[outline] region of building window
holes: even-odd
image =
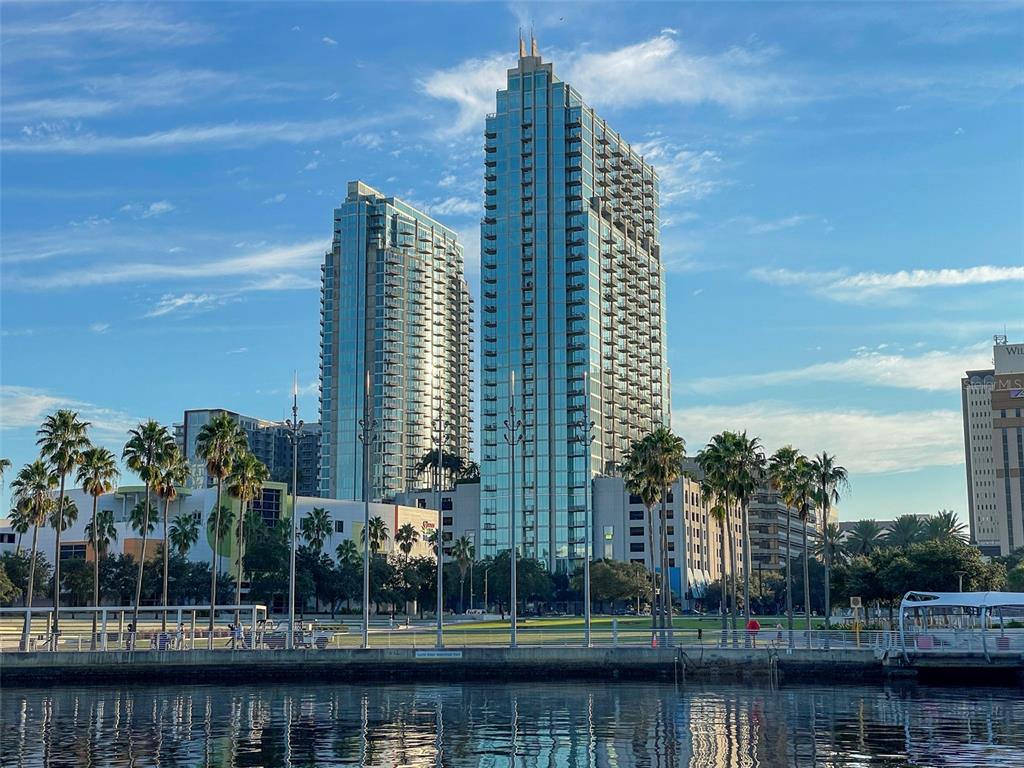
[[[442,497],[441,509],[444,511],[451,511],[453,508],[453,501],[451,497]]]
[[[631,526],[630,529],[630,536],[644,536],[644,528],[641,526]]]
[[[446,516],[442,518],[442,525],[448,527],[453,525],[453,516]]]
[[[416,498],[416,507],[420,509],[426,509],[426,498]]]
[[[14,533],[4,533],[0,535],[0,543],[11,544],[15,544],[16,537]]]
[[[643,510],[630,510],[629,515],[629,520],[634,521],[643,521],[645,514]]]
[[[76,559],[85,559],[86,555],[86,544],[84,543],[69,543],[61,545],[60,554],[61,561]]]
[[[645,552],[644,542],[630,542],[630,552]]]
[[[643,504],[642,500],[640,496],[636,494],[630,494],[629,498],[629,502],[631,505],[636,504]]]
[[[334,533],[344,533],[344,520],[334,520]]]

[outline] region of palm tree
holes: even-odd
[[[840,502],[841,492],[849,488],[848,472],[844,467],[837,464],[835,456],[824,451],[812,460],[812,470],[815,478],[817,503],[821,511],[823,532],[827,526],[830,511],[833,505]],[[830,585],[831,554],[829,547],[824,547],[825,586],[825,621],[826,629],[830,629],[830,614],[831,610]]]
[[[79,512],[77,506],[71,497],[65,496],[60,504],[56,500],[50,507],[49,525],[55,529],[57,537],[63,532],[69,529],[77,520]],[[54,610],[54,631],[53,644],[55,650],[57,641],[56,610]],[[55,594],[59,596],[62,585],[58,585],[55,590]],[[54,579],[60,573],[55,566]]]
[[[303,518],[300,525],[303,537],[312,550],[318,555],[322,552],[325,540],[331,539],[333,532],[333,520],[325,508],[314,507],[310,514]]]
[[[76,412],[64,408],[46,417],[37,433],[38,437],[37,444],[40,448],[41,458],[49,461],[59,478],[59,491],[56,509],[64,511],[65,485],[67,475],[75,470],[82,460],[82,452],[90,446],[87,436],[88,423],[81,420]],[[55,539],[53,632],[54,636],[54,649],[59,632],[60,598],[60,543],[62,530],[58,525]]]
[[[100,531],[98,520],[98,501],[100,496],[113,490],[115,482],[120,475],[114,454],[108,448],[94,447],[84,450],[76,478],[77,482],[81,484],[83,490],[91,495],[93,500],[91,521],[87,527],[87,534],[92,544],[94,565],[93,571],[93,606],[98,607],[100,602],[99,589],[99,576],[100,556],[99,543],[97,537]],[[94,610],[92,617],[91,651],[96,649],[97,622],[98,617]]]
[[[178,514],[171,525],[169,536],[170,543],[179,554],[184,557],[191,548],[199,541],[199,521],[191,514]]]
[[[138,475],[145,485],[145,501],[142,511],[144,516],[137,528],[142,534],[141,550],[138,565],[135,600],[133,614],[133,626],[138,627],[138,615],[141,599],[143,571],[146,555],[145,551],[147,534],[151,530],[148,517],[151,511],[151,489],[159,474],[159,468],[165,456],[175,444],[173,439],[165,427],[151,419],[130,430],[128,440],[123,449],[122,457],[126,462],[127,467]]]
[[[243,556],[245,544],[244,526],[248,511],[249,502],[262,494],[263,485],[269,478],[269,469],[255,456],[247,451],[238,457],[233,466],[232,473],[229,477],[229,493],[239,499],[240,513],[238,522],[237,539],[238,548],[235,605],[235,625],[240,622],[241,587],[243,578]]]
[[[338,563],[350,566],[358,565],[362,566],[362,559],[358,547],[352,539],[346,539],[340,543],[336,549],[336,558]]]
[[[363,540],[364,546],[366,543],[367,532],[369,536],[369,546],[372,554],[378,554],[390,536],[390,532],[386,523],[381,517],[377,516],[370,519],[368,531],[364,531]]]
[[[11,485],[16,505],[24,509],[33,529],[32,546],[27,586],[24,598],[24,606],[30,610],[26,612],[21,649],[27,650],[31,624],[30,620],[34,589],[34,579],[37,556],[38,530],[45,522],[49,506],[53,503],[49,493],[58,485],[58,478],[49,465],[39,458],[21,469]]]
[[[422,456],[415,466],[416,471],[422,473],[430,470],[432,474],[439,471],[437,478],[439,487],[448,482],[453,478],[461,478],[469,468],[467,462],[460,456],[442,449],[440,463],[438,459],[438,452],[436,448],[428,451]]]
[[[655,610],[655,597],[659,594],[657,574],[658,570],[655,564],[654,527],[653,509],[659,497],[660,489],[650,476],[648,470],[651,447],[649,440],[641,439],[631,445],[625,456],[621,469],[627,488],[631,494],[639,497],[645,508],[648,545],[650,560],[651,598],[652,608],[651,614],[652,630],[657,626],[657,610]]]
[[[395,542],[401,552],[403,553],[405,561],[408,562],[412,549],[419,540],[420,536],[416,528],[410,523],[406,523],[399,528],[395,534]]]
[[[923,538],[928,541],[966,540],[965,527],[958,519],[953,511],[942,510],[935,515],[928,518],[924,524]]]
[[[32,520],[32,516],[34,511],[31,504],[24,504],[14,503],[8,517],[9,522],[14,532],[18,534],[15,552],[16,556],[21,553],[22,537],[26,533],[33,527]]]
[[[462,536],[453,543],[452,550],[452,556],[456,564],[460,574],[460,600],[459,604],[460,612],[464,612],[464,584],[466,575],[475,557],[475,550],[474,546],[467,536]]]
[[[752,496],[762,484],[766,469],[764,455],[759,437],[748,438],[746,431],[734,435],[729,463],[731,480],[734,493],[740,506],[741,516],[741,540],[743,563],[743,593],[745,622],[749,623],[751,618],[750,603],[751,550],[749,528],[749,506]]]
[[[85,530],[86,535],[94,544],[94,556],[97,561],[101,561],[106,555],[110,543],[117,540],[118,535],[113,513],[110,509],[98,511],[92,521],[86,525]]]
[[[905,549],[921,540],[924,534],[924,524],[918,516],[911,514],[903,514],[896,518],[884,537],[885,545]]]
[[[667,519],[667,503],[672,486],[682,475],[682,463],[685,458],[685,441],[666,427],[660,427],[650,434],[653,445],[651,470],[652,478],[661,490],[661,553],[662,569],[665,576],[663,596],[662,626],[671,630],[672,626],[672,596]],[[686,550],[686,518],[680,513],[678,523],[682,537],[682,550]],[[682,511],[682,498],[676,506]]]
[[[737,607],[736,564],[731,502],[735,497],[736,485],[732,475],[733,464],[731,458],[735,451],[734,447],[735,435],[730,432],[723,432],[712,437],[704,448],[698,453],[697,462],[705,477],[704,481],[718,499],[722,508],[721,515],[723,541],[722,546],[728,544],[730,565],[728,575],[723,567],[722,573],[723,595],[723,604],[731,608],[732,628],[736,631]],[[729,598],[729,580],[731,580],[731,606]],[[727,629],[723,618],[723,630]]]
[[[5,473],[12,465],[11,460],[6,458],[0,458],[0,486],[2,486],[4,478]]]
[[[167,613],[166,608],[168,602],[169,558],[168,517],[170,504],[177,498],[178,488],[184,486],[190,475],[190,466],[176,445],[172,445],[163,455],[154,482],[154,489],[158,497],[164,501],[162,518],[163,526],[162,557],[162,582],[161,603],[166,609],[162,612],[161,631],[166,632]]]
[[[855,555],[869,555],[883,545],[883,536],[882,529],[875,520],[871,519],[857,520],[850,530],[847,536],[845,546],[849,553]]]
[[[767,473],[770,486],[779,492],[786,507],[786,554],[785,581],[787,625],[790,636],[790,645],[792,645],[792,634],[794,627],[792,595],[792,533],[791,510],[795,503],[795,495],[793,484],[797,459],[800,454],[793,446],[787,445],[777,450],[768,460]]]
[[[811,631],[811,600],[809,570],[808,523],[810,514],[815,508],[816,485],[811,463],[806,457],[801,455],[797,459],[793,481],[793,490],[797,508],[802,525],[802,554],[803,566],[805,614],[807,631]]]
[[[220,508],[219,514],[211,513],[207,521],[207,532],[210,539],[220,542],[229,538],[234,527],[235,519],[235,511],[230,507],[225,505]],[[223,553],[215,550],[215,564],[218,574],[223,572]]]
[[[224,479],[230,474],[234,460],[238,454],[248,450],[248,441],[245,433],[227,412],[223,412],[216,415],[199,430],[196,443],[196,455],[206,461],[208,474],[216,479],[216,497],[213,526],[213,551],[211,567],[209,633],[208,646],[212,649],[215,624],[216,588],[217,582],[217,558],[220,542],[221,528],[219,519],[222,509],[221,502]]]

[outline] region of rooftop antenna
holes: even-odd
[[[540,54],[538,54],[537,44],[534,33],[534,29],[531,21],[531,56],[536,57]]]
[[[525,43],[523,37],[522,28],[520,25],[519,30],[519,54],[520,58],[526,57],[526,52]]]

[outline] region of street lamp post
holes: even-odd
[[[294,649],[294,634],[296,591],[296,557],[298,518],[297,499],[297,464],[300,435],[304,422],[298,419],[297,392],[297,375],[293,387],[293,397],[292,418],[286,421],[287,433],[292,444],[292,489],[291,542],[289,564],[289,610],[288,633],[286,640],[286,648]]]
[[[589,381],[587,373],[583,373],[585,417],[574,424],[577,441],[583,449],[585,480],[584,496],[585,508],[584,512],[585,522],[584,573],[584,640],[586,648],[591,646],[591,591],[590,568],[592,541],[593,534],[591,529],[590,510],[591,483],[590,460],[590,447],[595,439],[594,431],[595,421],[589,420]]]
[[[510,395],[509,418],[504,422],[505,430],[504,438],[510,449],[510,517],[509,521],[510,541],[510,617],[511,621],[510,638],[510,647],[515,648],[517,644],[517,566],[516,523],[515,519],[516,507],[515,491],[516,485],[515,481],[516,465],[515,460],[516,446],[524,441],[522,421],[516,418],[515,392],[515,375],[513,370],[510,375]]]
[[[364,399],[364,416],[359,422],[363,456],[363,490],[364,508],[363,547],[364,551],[363,564],[363,612],[362,645],[364,649],[369,648],[369,638],[370,566],[370,534],[369,530],[370,484],[371,445],[375,437],[376,423],[374,417],[370,390],[371,382],[370,370],[367,370],[365,378]]]
[[[436,606],[437,620],[437,627],[436,648],[444,648],[443,631],[443,533],[441,501],[441,477],[443,466],[443,448],[444,424],[441,395],[438,395],[436,417],[432,426],[437,439],[435,459],[434,486],[435,506],[437,513],[437,602]]]

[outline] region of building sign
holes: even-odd
[[[1024,373],[1024,344],[998,344],[993,348],[995,368],[997,377],[1002,374]]]
[[[461,659],[464,653],[460,650],[439,650],[417,650],[415,654],[415,658],[420,659]]]

